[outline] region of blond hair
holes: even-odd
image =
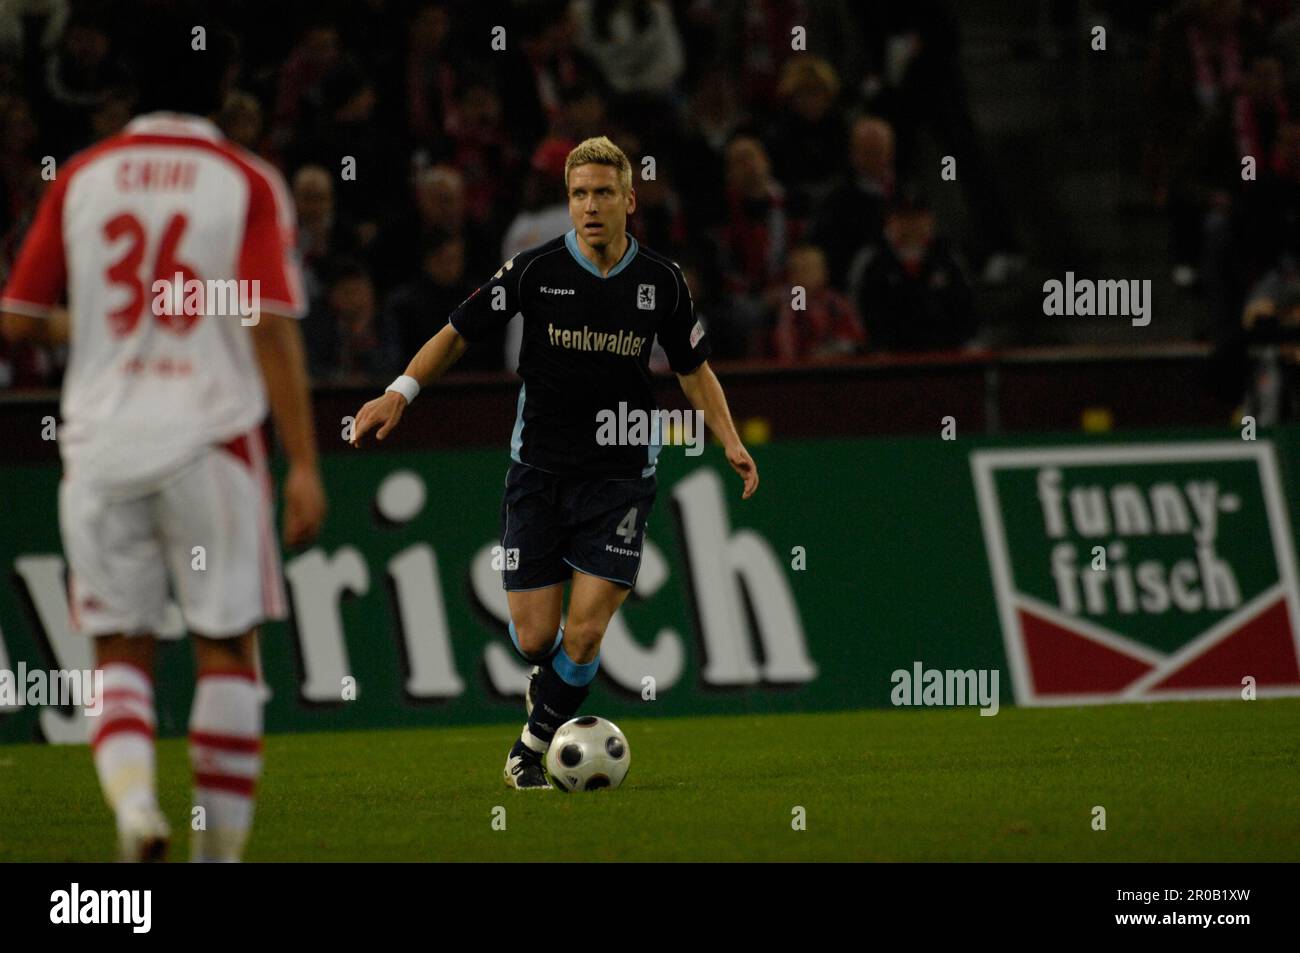
[[[838,95],[840,83],[834,68],[824,59],[816,56],[802,56],[788,60],[782,71],[778,85],[778,95],[784,98],[790,98],[802,85],[820,85],[832,99]]]
[[[625,193],[632,189],[632,178],[631,165],[625,153],[607,137],[599,136],[586,139],[573,149],[566,158],[564,174],[565,183],[567,191],[570,170],[585,164],[597,164],[610,166],[616,169],[620,184]]]

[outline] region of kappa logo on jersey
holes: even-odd
[[[653,310],[655,306],[655,286],[652,284],[640,284],[638,288],[637,299],[637,307],[641,310]]]
[[[500,279],[506,271],[512,270],[514,259],[518,256],[513,256],[505,262],[492,277],[495,279]]]
[[[1244,679],[1253,677],[1259,696],[1300,694],[1300,602],[1288,520],[1272,443],[1229,441],[973,452],[971,464],[1016,702],[1031,705],[1193,698],[1240,698]]]

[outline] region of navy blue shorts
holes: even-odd
[[[526,591],[569,581],[575,570],[629,587],[634,585],[640,566],[646,523],[657,492],[655,476],[632,479],[587,478],[557,475],[513,461],[508,471],[502,506],[502,547],[498,557],[506,591]]]

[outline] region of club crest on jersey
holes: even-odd
[[[637,299],[637,307],[641,310],[653,310],[655,306],[655,286],[652,284],[640,284],[638,288]]]

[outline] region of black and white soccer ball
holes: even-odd
[[[587,715],[570,720],[558,729],[547,752],[546,764],[552,783],[563,791],[587,791],[605,788],[612,789],[619,787],[627,774],[630,764],[630,749],[622,731],[610,721],[595,716]]]

